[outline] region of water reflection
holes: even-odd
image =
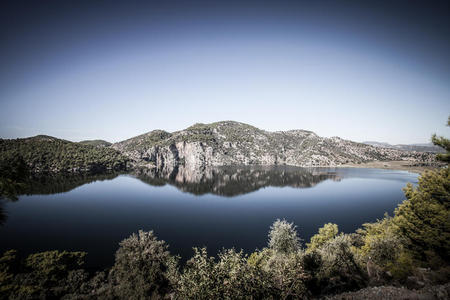
[[[6,223],[7,217],[6,211],[5,210],[3,206],[2,200],[0,198],[0,226],[2,226]]]
[[[161,186],[167,184],[177,187],[181,191],[190,193],[196,195],[212,194],[230,197],[245,194],[256,191],[262,188],[271,186],[276,187],[282,187],[307,188],[312,187],[325,180],[340,180],[340,178],[336,173],[326,169],[302,168],[287,166],[255,166],[206,168],[202,170],[196,169],[189,169],[181,166],[168,172],[156,169],[148,169],[135,171],[134,175],[142,181],[153,186]]]
[[[154,186],[172,185],[182,191],[196,195],[212,194],[230,197],[250,193],[269,186],[279,187],[310,188],[325,180],[340,180],[341,178],[337,173],[326,169],[302,168],[286,166],[263,166],[223,167],[199,169],[189,169],[181,166],[170,171],[154,169],[144,169],[136,170],[131,174],[145,183]],[[107,174],[83,174],[71,175],[63,174],[48,176],[35,176],[27,179],[25,183],[16,188],[16,195],[9,200],[16,200],[19,195],[41,195],[63,193],[68,192],[82,185],[97,181],[110,180],[117,177],[119,173],[109,173]]]
[[[17,195],[42,195],[62,193],[68,192],[82,185],[97,181],[107,180],[111,180],[117,177],[120,173],[106,173],[104,174],[65,174],[47,175],[35,176],[28,178],[24,184],[17,190]]]
[[[163,186],[167,184],[175,187],[181,191],[196,195],[212,194],[229,197],[250,193],[266,187],[279,187],[310,188],[326,180],[340,181],[344,178],[377,178],[381,176],[385,179],[402,181],[403,176],[409,176],[414,180],[416,175],[406,173],[399,177],[399,171],[391,171],[372,169],[362,169],[318,168],[304,168],[289,166],[240,166],[193,169],[180,166],[170,170],[162,169],[142,169],[136,170],[128,174],[152,186]],[[114,179],[123,173],[106,173],[104,174],[66,174],[34,176],[27,179],[22,183],[14,186],[13,192],[2,197],[15,202],[20,195],[44,195],[65,193],[83,185],[94,182]]]

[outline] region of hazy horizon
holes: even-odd
[[[156,129],[162,129],[171,132],[183,129],[196,123],[210,123],[225,120],[233,120],[271,131],[302,129],[327,137],[335,136],[359,142],[374,141],[396,144],[428,143],[433,133],[449,137],[449,128],[445,126],[450,112],[450,2],[437,0],[430,4],[422,1],[363,2],[359,1],[129,1],[111,3],[107,1],[47,1],[43,3],[32,1],[7,1],[0,4],[2,46],[0,52],[0,138],[17,138],[43,134],[74,141],[100,139],[116,142]]]

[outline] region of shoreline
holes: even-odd
[[[338,167],[361,168],[373,168],[391,170],[398,170],[407,171],[413,173],[421,174],[423,172],[427,170],[435,170],[440,168],[439,164],[434,163],[433,165],[416,165],[419,163],[415,161],[374,161],[370,162],[356,164],[349,164],[339,165]]]

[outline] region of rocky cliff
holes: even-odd
[[[177,166],[182,165],[188,169],[196,169],[211,166],[244,165],[287,165],[307,167],[328,166],[337,166],[348,163],[358,163],[379,160],[407,160],[430,161],[434,160],[434,155],[426,153],[402,151],[394,149],[375,147],[342,139],[338,137],[327,138],[321,137],[310,131],[302,130],[297,130],[270,132],[242,123],[231,121],[225,121],[208,124],[196,124],[184,130],[171,133],[160,130],[156,130],[112,145],[111,147],[121,152],[127,156],[138,166],[147,166],[170,170]]]

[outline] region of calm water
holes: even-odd
[[[166,174],[155,173],[127,175],[111,175],[99,177],[76,177],[42,178],[32,183],[24,195],[18,197],[18,201],[1,201],[0,251],[17,249],[24,253],[56,249],[88,251],[88,267],[104,267],[113,263],[114,255],[120,241],[139,229],[154,230],[158,237],[168,242],[172,253],[188,258],[192,255],[192,246],[207,246],[211,256],[223,247],[243,249],[247,253],[266,245],[269,226],[278,218],[284,218],[296,224],[301,237],[306,241],[326,222],[335,222],[343,232],[352,232],[366,222],[374,221],[386,212],[392,213],[394,208],[405,198],[401,189],[408,182],[417,183],[417,175],[402,171],[340,168],[328,169],[306,169],[290,167],[263,168],[228,168],[195,172],[176,170]]]

